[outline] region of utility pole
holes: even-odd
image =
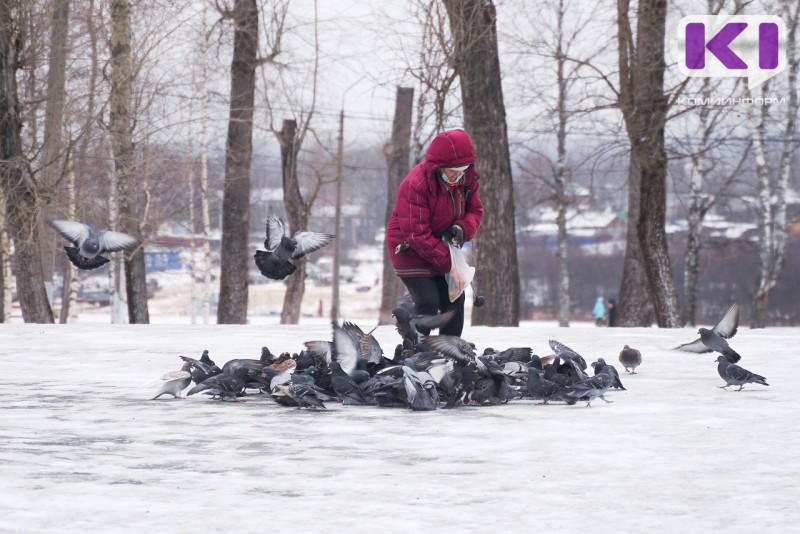
[[[344,112],[343,107],[340,112],[338,142],[336,164],[336,196],[335,219],[334,260],[333,259],[331,320],[333,324],[338,324],[340,300],[339,291],[340,255],[341,231],[341,200],[342,180]]]

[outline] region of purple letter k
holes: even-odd
[[[748,69],[747,64],[729,48],[730,43],[747,28],[747,23],[728,23],[705,45],[705,25],[701,23],[691,23],[686,25],[686,47],[685,56],[687,69],[703,69],[705,65],[705,49],[712,53],[727,69]]]

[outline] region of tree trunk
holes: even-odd
[[[767,106],[760,106],[758,110],[758,118],[753,120],[752,129],[752,136],[755,155],[755,163],[758,197],[757,210],[759,235],[758,246],[759,268],[753,294],[751,314],[751,328],[764,328],[766,324],[766,317],[768,305],[769,293],[772,283],[774,232],[772,221],[772,198],[773,193],[769,175],[769,158],[766,145],[767,127],[769,112]],[[768,95],[769,81],[762,86],[763,96]]]
[[[42,216],[39,222],[42,239],[41,245],[44,279],[52,284],[54,256],[55,249],[51,232],[44,232],[44,218],[53,218],[56,214],[56,205],[59,195],[59,183],[62,173],[62,161],[64,150],[63,136],[64,124],[64,107],[65,101],[67,41],[69,26],[69,18],[70,0],[55,0],[53,4],[47,82],[47,98],[45,106],[44,135],[42,151],[40,180],[37,185],[42,203]]]
[[[494,4],[489,0],[445,0],[455,47],[455,70],[460,78],[465,130],[471,135],[477,150],[476,168],[485,185],[480,190],[485,212],[483,223],[474,241],[474,260],[476,271],[473,288],[487,296],[484,307],[472,307],[472,325],[515,326],[519,325],[520,289],[515,230],[513,186],[497,42],[496,12]]]
[[[650,326],[653,322],[654,313],[645,270],[643,258],[638,238],[636,223],[639,217],[640,179],[639,169],[631,153],[629,168],[628,191],[628,207],[626,245],[624,264],[619,297],[619,310],[614,326],[629,327]]]
[[[131,100],[133,75],[131,67],[131,6],[129,0],[112,0],[111,7],[112,28],[111,43],[111,73],[110,122],[117,188],[117,197],[119,224],[119,230],[141,240],[142,236],[140,223],[141,217],[137,209],[137,199],[138,195],[132,138]],[[124,251],[124,260],[128,317],[129,323],[148,324],[149,319],[143,245],[139,245],[133,252]]]
[[[630,55],[630,27],[627,21],[627,0],[619,0],[618,6],[624,6],[625,18],[620,17],[620,59],[626,61],[626,65],[620,65],[620,102],[631,144],[632,152],[640,173],[639,217],[635,223],[648,283],[647,287],[652,295],[657,325],[676,328],[681,326],[679,305],[669,256],[665,226],[666,210],[666,154],[664,144],[664,132],[668,100],[663,90],[665,65],[664,54],[664,41],[667,0],[656,0],[638,3],[635,51]]]
[[[568,255],[568,237],[566,216],[568,207],[568,199],[566,193],[566,173],[565,169],[566,155],[567,116],[566,112],[567,82],[564,71],[565,59],[562,49],[564,6],[561,1],[557,11],[557,20],[556,67],[558,95],[557,100],[557,159],[554,178],[557,208],[557,215],[558,241],[556,254],[558,263],[558,315],[559,327],[569,327],[570,309]]]
[[[22,7],[12,0],[0,0],[0,183],[6,203],[6,219],[11,237],[14,241],[17,290],[24,321],[32,323],[53,323],[54,319],[45,289],[39,247],[40,238],[38,225],[39,199],[31,177],[27,172],[21,139],[22,124],[20,119],[17,86],[17,71],[20,67],[19,55],[24,46],[21,38],[26,34],[16,26],[16,17]]]
[[[764,328],[767,324],[770,292],[777,282],[785,262],[787,233],[786,194],[792,169],[792,161],[796,151],[795,127],[798,110],[797,77],[799,60],[796,49],[796,35],[800,13],[800,8],[795,5],[795,13],[791,12],[787,3],[785,21],[788,17],[787,38],[787,57],[789,76],[788,86],[789,100],[784,131],[782,151],[778,167],[778,177],[773,189],[770,180],[768,152],[766,147],[769,112],[766,106],[761,106],[759,118],[753,125],[753,144],[755,152],[757,181],[758,180],[759,268],[751,305],[751,328]],[[768,82],[762,86],[762,96],[767,97],[769,86]]]
[[[251,184],[250,173],[252,150],[252,133],[254,106],[255,76],[258,46],[258,7],[255,0],[235,0],[233,11],[234,27],[234,47],[231,71],[230,111],[227,137],[221,254],[221,275],[217,322],[221,324],[245,324],[247,319],[249,262],[253,260],[249,249],[250,197]]]
[[[207,88],[209,73],[208,49],[209,47],[206,17],[207,6],[204,3],[202,23],[202,57],[200,87],[201,118],[200,145],[200,197],[203,243],[203,273],[202,308],[203,324],[208,324],[210,319],[211,277],[211,256],[210,241],[211,227],[209,205],[208,178],[208,93]]]
[[[77,268],[69,262],[65,262],[66,266],[63,273],[62,282],[61,307],[59,321],[62,324],[67,324],[70,320],[76,316],[77,286],[78,286],[77,275]],[[68,220],[75,220],[76,216],[76,209],[75,174],[72,154],[68,152],[65,156],[66,176],[67,180],[66,187],[66,215]],[[71,144],[72,140],[70,130],[66,129],[68,144]],[[68,110],[65,117],[71,117]]]
[[[411,122],[413,107],[413,88],[403,87],[397,87],[396,104],[391,140],[383,147],[387,165],[388,183],[387,190],[386,221],[390,218],[396,202],[399,185],[410,170],[410,144]],[[393,322],[392,311],[395,307],[397,299],[404,293],[405,286],[395,274],[392,266],[387,247],[383,247],[384,251],[381,303],[379,319],[379,324],[389,324]]]
[[[301,147],[298,137],[297,124],[295,120],[286,119],[278,136],[281,150],[281,171],[285,206],[289,231],[294,232],[300,229],[306,229],[308,225],[308,209],[301,193],[297,173],[297,157]],[[297,267],[297,271],[287,279],[287,288],[284,298],[281,316],[281,324],[298,324],[305,288],[306,257],[293,262]],[[340,235],[335,238],[340,240]]]
[[[5,187],[0,183],[0,323],[8,322],[11,316],[11,307],[12,303],[10,249],[10,241],[8,231],[6,213]]]

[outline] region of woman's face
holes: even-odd
[[[463,176],[464,172],[460,170],[449,168],[441,168],[441,171],[444,175],[447,181],[452,184],[457,182]]]

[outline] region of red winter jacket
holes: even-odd
[[[463,129],[444,131],[435,137],[428,150],[424,161],[414,167],[399,186],[397,202],[386,228],[386,242],[395,272],[400,278],[425,277],[447,274],[451,267],[449,249],[441,240],[441,235],[455,223],[463,229],[465,242],[472,239],[480,226],[483,215],[483,208],[479,195],[479,177],[472,164],[465,172],[460,184],[454,187],[446,185],[437,171],[443,167],[456,167],[475,163],[475,148],[469,136]],[[410,249],[402,253],[396,253],[396,247],[404,243],[410,244]]]

